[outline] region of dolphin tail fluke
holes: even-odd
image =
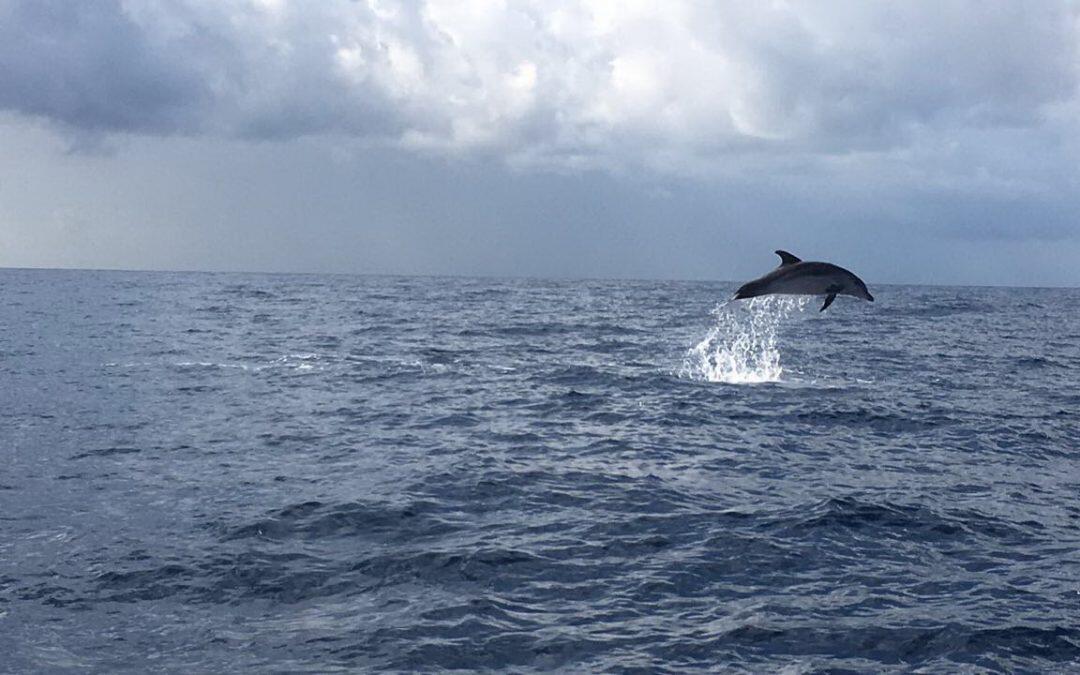
[[[825,311],[832,303],[835,299],[837,297],[835,293],[831,293],[827,295],[827,296],[822,306],[819,311]]]

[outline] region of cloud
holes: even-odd
[[[956,0],[932,3],[800,2],[725,2],[618,0],[319,0],[97,0],[0,0],[0,112],[63,129],[76,152],[182,142],[200,149],[227,141],[230,147],[328,148],[343,172],[377,160],[377,174],[393,155],[437,163],[444,157],[469,159],[474,183],[485,186],[498,171],[534,176],[543,204],[523,192],[501,208],[540,242],[556,219],[622,241],[615,225],[635,229],[641,242],[669,241],[679,219],[696,224],[688,241],[721,226],[768,251],[772,240],[864,244],[886,237],[902,248],[906,231],[920,242],[1080,241],[1078,165],[1080,158],[1080,7],[1073,2],[996,3]],[[395,197],[386,214],[427,198],[424,220],[479,223],[493,197],[480,190],[481,213],[453,203],[468,187],[457,183],[453,194],[422,191],[419,182],[447,180],[457,169],[423,171],[407,161],[382,191]],[[594,213],[573,186],[580,183],[591,198],[609,177],[619,185],[619,196]],[[574,194],[578,216],[539,207]],[[364,204],[341,202],[345,212],[363,214]],[[323,177],[340,169],[322,166]]]
[[[117,2],[69,3],[58,0],[28,2],[11,2],[0,5],[0,105],[23,114],[43,117],[70,126],[92,130],[148,132],[168,131],[180,125],[189,101],[205,98],[208,93],[197,75],[185,63],[150,42],[146,34],[126,16]]]
[[[1042,122],[1048,107],[1074,99],[1077,80],[1077,11],[1069,3],[1015,4],[954,1],[942,3],[725,3],[561,0],[515,2],[476,0],[290,2],[286,0],[121,1],[9,0],[0,7],[0,107],[76,129],[147,134],[214,135],[268,139],[331,134],[449,152],[493,152],[519,162],[610,163],[647,159],[655,163],[775,153],[822,155],[904,148],[952,128],[1031,126]]]

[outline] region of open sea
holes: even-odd
[[[133,673],[445,671],[673,673],[690,672],[1080,672],[1080,290],[869,285],[877,303],[842,297],[820,314],[821,298],[769,298],[727,303],[735,283],[0,270],[0,671]]]

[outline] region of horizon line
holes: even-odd
[[[488,274],[389,272],[335,271],[290,271],[272,270],[149,268],[102,267],[0,266],[0,271],[46,271],[186,274],[239,274],[289,276],[350,276],[438,278],[512,280],[578,281],[672,282],[677,283],[714,283],[737,284],[743,281],[703,278],[678,278],[618,276],[557,276]],[[1000,283],[952,283],[876,282],[869,282],[881,286],[910,286],[972,288],[1000,288],[1066,290],[1080,289],[1080,281],[1073,285],[1016,285]]]

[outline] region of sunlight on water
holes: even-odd
[[[812,299],[808,296],[766,296],[743,301],[722,303],[713,312],[716,322],[704,339],[688,351],[679,372],[680,376],[698,380],[738,384],[780,381],[783,370],[777,340],[777,332],[781,323],[794,312],[803,310]]]

